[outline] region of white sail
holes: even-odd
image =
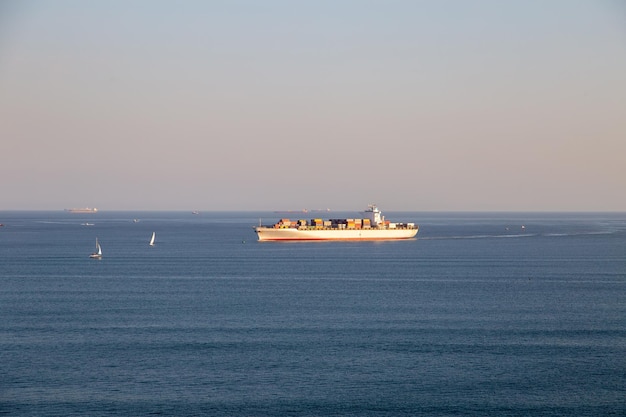
[[[149,245],[152,246],[154,246],[155,240],[155,232],[153,232],[151,238]]]
[[[97,238],[96,239],[96,252],[92,253],[89,257],[91,258],[98,259],[102,258],[102,250]]]

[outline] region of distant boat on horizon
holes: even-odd
[[[155,232],[153,232],[151,238],[150,243],[149,241],[149,246],[154,246],[155,244]]]
[[[95,252],[90,255],[89,254],[89,258],[96,259],[101,259],[102,257],[102,250],[97,237],[96,240],[96,252]]]
[[[331,211],[331,209],[330,208],[322,209],[305,209],[307,208],[300,210],[278,210],[273,212],[279,214],[300,213],[327,213]]]
[[[87,207],[85,208],[73,208],[65,209],[67,212],[76,214],[77,213],[94,213],[98,212],[98,209],[96,208],[91,208]]]

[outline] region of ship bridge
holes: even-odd
[[[380,224],[384,224],[384,217],[378,208],[373,204],[369,204],[367,210],[363,212],[364,218],[369,219],[371,223],[372,227],[376,227]]]

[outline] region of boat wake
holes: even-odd
[[[468,239],[489,239],[512,238],[519,238],[539,236],[538,234],[517,234],[515,235],[468,235],[464,236],[460,235],[454,236],[434,236],[418,237],[417,240],[445,240]]]
[[[560,233],[547,233],[542,235],[542,236],[551,237],[560,237],[575,236],[596,235],[610,235],[615,233],[618,231],[595,231],[593,232],[582,232]]]
[[[493,235],[482,234],[480,235],[465,235],[443,236],[423,236],[416,238],[419,240],[445,240],[468,239],[504,239],[508,238],[512,239],[534,237],[567,237],[593,235],[609,235],[615,233],[614,231],[592,231],[588,232],[573,232],[551,233],[531,233],[515,234]]]

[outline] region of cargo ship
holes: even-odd
[[[332,219],[324,220],[320,218],[308,220],[299,220],[293,221],[286,218],[281,219],[272,226],[259,225],[254,228],[259,241],[292,241],[315,240],[390,240],[409,239],[415,237],[419,228],[415,223],[397,223],[386,220],[378,208],[374,205],[369,205],[367,210],[363,212],[363,218]]]
[[[72,208],[66,209],[64,210],[70,213],[95,213],[99,210],[96,208],[90,208],[86,207],[88,208]]]

